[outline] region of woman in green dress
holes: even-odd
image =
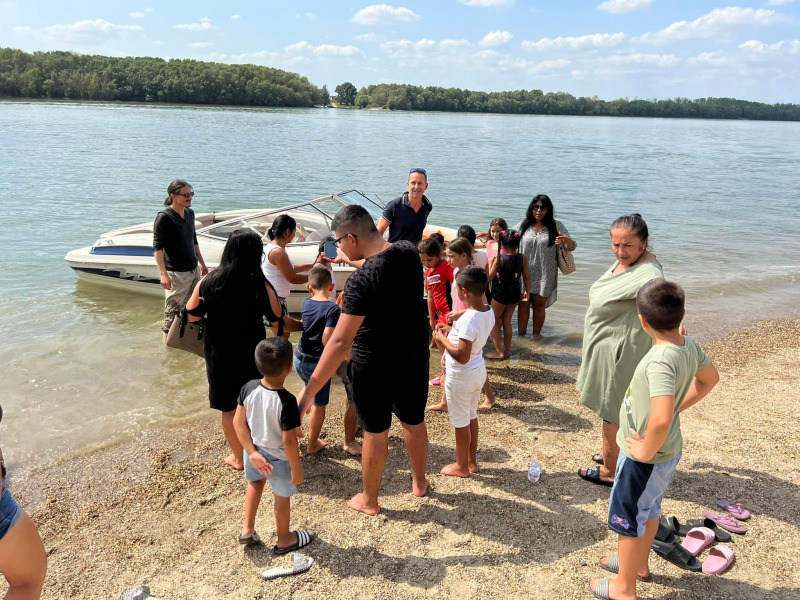
[[[621,403],[637,365],[652,346],[652,340],[641,327],[636,304],[636,296],[642,285],[655,278],[663,278],[662,266],[648,249],[648,226],[638,213],[617,218],[610,228],[611,246],[617,262],[593,284],[589,292],[590,305],[585,318],[582,358],[577,387],[581,394],[580,403],[596,412],[602,420],[602,454],[596,454],[591,459],[600,465],[578,470],[578,476],[595,484],[612,486],[619,450],[616,441]]]

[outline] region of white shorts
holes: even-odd
[[[445,388],[448,406],[448,412],[451,424],[455,428],[462,428],[468,426],[472,420],[477,418],[477,409],[481,391],[486,380],[487,374],[485,364],[482,364],[475,368],[464,371],[457,371],[449,370],[445,382]]]

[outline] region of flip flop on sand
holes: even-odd
[[[726,499],[720,499],[715,503],[719,506],[730,513],[733,517],[740,521],[743,521],[749,519],[751,515],[750,511],[743,507],[740,502],[733,502]]]
[[[710,511],[705,511],[704,514],[706,518],[710,519],[722,528],[733,533],[742,534],[746,533],[747,528],[741,526],[734,517],[727,515],[719,515]]]
[[[261,543],[261,538],[255,531],[251,534],[245,535],[239,535],[238,540],[240,544],[245,545],[252,545]]]
[[[581,473],[580,468],[578,471],[578,476],[582,479],[591,483],[608,487],[613,487],[613,481],[605,481],[600,478],[600,469],[596,466],[586,468],[585,473]]]
[[[701,519],[689,519],[685,525],[680,525],[680,532],[677,534],[682,537],[686,535],[691,528],[700,527],[705,527],[712,530],[715,534],[716,541],[725,543],[732,541],[732,536],[726,531],[717,526],[717,524],[712,520],[708,518]],[[674,516],[669,519],[674,519],[677,524],[677,520]]]
[[[676,541],[672,543],[654,540],[652,544],[652,548],[655,553],[669,562],[681,568],[694,572],[699,572],[703,569],[701,563],[687,550]]]
[[[312,557],[307,557],[300,553],[295,553],[293,557],[293,568],[273,568],[266,570],[261,573],[261,578],[268,581],[282,577],[290,576],[300,574],[309,570],[313,565],[315,561]]]
[[[703,527],[698,527],[689,531],[681,545],[695,557],[699,555],[704,549],[714,542],[715,538],[714,532],[710,529]]]
[[[598,579],[595,584],[594,590],[591,586],[591,581],[588,582],[589,591],[593,594],[594,597],[603,600],[612,600],[610,596],[610,579]]]
[[[316,537],[315,532],[311,529],[302,529],[296,531],[297,538],[297,542],[289,547],[279,548],[277,545],[273,547],[273,553],[276,555],[283,555],[304,547],[311,543]]]
[[[619,567],[619,555],[614,555],[608,558],[605,564],[602,563],[602,559],[598,561],[598,565],[605,570],[618,575]],[[648,576],[644,577],[637,575],[637,580],[643,582],[649,582],[653,580],[652,572]]]
[[[720,575],[732,565],[735,559],[734,554],[730,547],[723,545],[718,545],[710,549],[709,555],[703,563],[702,568],[703,573],[710,575]]]
[[[597,453],[592,456],[591,460],[599,465],[604,465],[604,459],[602,454],[601,453]]]

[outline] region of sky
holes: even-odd
[[[755,101],[800,103],[800,0],[768,0],[717,2],[702,0],[391,0],[393,4],[370,4],[366,1],[300,0],[291,1],[257,0],[219,2],[172,0],[0,0],[0,46],[32,51],[61,50],[116,56],[149,56],[264,65],[299,73],[318,86],[326,84],[331,92],[342,82],[350,81],[357,87],[381,83],[402,83],[490,91],[536,89],[605,99],[731,97]]]

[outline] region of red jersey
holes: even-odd
[[[451,290],[454,279],[453,270],[449,263],[445,260],[441,260],[437,266],[431,269],[426,269],[425,277],[426,281],[425,286],[432,298],[434,303],[435,309],[441,322],[452,309],[452,299]]]

